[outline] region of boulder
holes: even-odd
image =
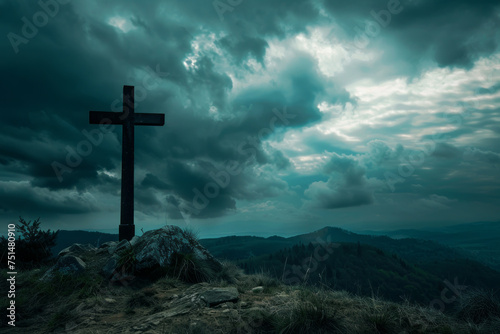
[[[222,268],[221,263],[216,259],[196,240],[184,232],[181,228],[172,225],[168,225],[163,228],[146,232],[138,239],[134,247],[136,256],[136,268],[138,271],[147,272],[155,269],[159,267],[164,267],[172,265],[173,253],[191,254],[197,260],[216,271]]]
[[[103,261],[104,265],[101,270],[104,277],[109,278],[118,270],[119,272],[126,271],[132,274],[154,279],[160,277],[166,273],[165,269],[175,266],[175,261],[180,258],[175,254],[183,254],[190,257],[193,262],[195,267],[198,266],[208,272],[216,272],[222,269],[222,264],[216,259],[194,238],[176,226],[168,225],[159,229],[146,232],[141,237],[135,236],[129,241],[123,240],[120,242],[109,242],[102,245],[98,254],[107,253],[110,255]],[[130,256],[130,261],[125,268],[117,268],[119,262],[122,255]],[[121,253],[128,249],[132,249],[134,253],[126,254]]]
[[[85,262],[78,257],[71,255],[65,255],[60,257],[54,266],[53,266],[44,274],[40,280],[44,281],[48,281],[52,279],[55,273],[58,272],[64,275],[71,275],[78,274],[84,272],[86,266]]]

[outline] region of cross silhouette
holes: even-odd
[[[122,168],[121,191],[121,206],[119,232],[119,241],[125,239],[130,241],[135,234],[134,215],[134,131],[135,125],[163,126],[165,115],[152,113],[134,113],[134,86],[125,86],[123,88],[123,112],[115,112],[93,111],[89,111],[89,120],[90,124],[100,124],[104,123],[122,125],[123,134],[122,137]]]

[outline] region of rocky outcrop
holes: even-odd
[[[160,229],[147,232],[138,239],[134,247],[136,263],[136,269],[140,272],[146,272],[161,267],[172,266],[173,254],[191,254],[196,261],[199,261],[215,270],[219,270],[222,266],[220,262],[216,259],[196,240],[177,226],[169,225]]]
[[[107,279],[117,272],[123,272],[126,265],[125,271],[132,271],[140,275],[152,278],[164,272],[168,269],[178,264],[173,262],[177,260],[176,255],[182,254],[189,257],[191,260],[201,267],[208,268],[213,271],[221,270],[222,264],[216,259],[194,238],[177,226],[169,225],[160,229],[149,231],[139,237],[135,236],[130,242],[123,240],[119,243],[115,242],[109,242],[102,245],[98,253],[108,253],[110,256],[102,268],[101,272]]]
[[[83,271],[86,267],[82,258],[89,262],[89,266],[98,270],[107,279],[126,274],[135,274],[148,278],[156,278],[170,271],[174,266],[186,268],[179,260],[188,259],[189,263],[194,271],[194,276],[198,275],[199,268],[212,272],[216,272],[222,268],[222,264],[216,259],[192,236],[176,226],[168,225],[162,228],[146,232],[140,237],[136,236],[129,241],[123,240],[119,242],[114,241],[103,243],[98,249],[90,245],[75,244],[59,252],[59,260],[56,265],[47,272],[45,279],[50,279],[55,271],[66,273]],[[204,280],[195,280],[199,282]]]

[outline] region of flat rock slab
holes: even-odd
[[[208,289],[200,293],[200,299],[204,301],[207,305],[207,306],[211,307],[227,302],[235,302],[238,300],[239,296],[238,290],[234,287],[228,287],[226,288],[214,288]]]
[[[146,317],[145,317],[136,328],[142,330],[159,324],[163,319],[186,314],[205,307],[211,307],[226,302],[236,302],[239,297],[239,293],[235,287],[217,288],[212,288],[207,285],[209,284],[199,283],[201,284],[196,284],[187,289],[184,294],[163,306],[167,309]]]

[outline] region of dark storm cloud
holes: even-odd
[[[92,145],[92,153],[68,167],[67,160],[78,161],[70,151],[77,151],[78,145],[88,139],[81,131],[96,131],[88,123],[88,110],[109,110],[121,104],[116,102],[123,83],[129,83],[131,78],[140,84],[140,76],[130,76],[130,68],[160,68],[169,75],[168,79],[160,78],[162,82],[168,81],[171,87],[179,86],[185,96],[190,96],[192,113],[190,118],[177,117],[183,109],[172,110],[180,105],[176,98],[163,90],[163,96],[157,93],[159,88],[147,91],[148,95],[140,104],[140,109],[167,109],[167,118],[176,129],[183,122],[194,127],[199,135],[193,136],[181,131],[172,131],[165,140],[172,149],[165,150],[165,145],[152,135],[137,136],[137,148],[140,158],[138,167],[151,168],[141,161],[156,160],[167,153],[163,166],[178,159],[178,152],[182,152],[183,163],[203,157],[219,161],[242,158],[236,147],[224,148],[225,144],[239,136],[237,143],[242,142],[248,134],[254,134],[269,122],[269,115],[262,114],[262,120],[253,119],[254,127],[232,130],[231,138],[219,140],[216,133],[211,133],[208,124],[216,122],[206,117],[198,118],[199,114],[207,113],[209,102],[223,111],[231,111],[232,106],[227,104],[227,95],[232,87],[231,78],[214,68],[213,55],[204,55],[198,59],[195,71],[186,71],[181,62],[192,51],[191,42],[200,32],[189,16],[194,13],[191,4],[187,7],[177,6],[186,18],[183,23],[159,14],[160,2],[137,5],[132,2],[127,6],[137,28],[124,36],[115,28],[104,22],[119,7],[110,3],[100,5],[100,17],[87,15],[84,4],[59,5],[59,13],[26,44],[19,45],[19,53],[2,52],[2,72],[11,80],[0,85],[7,98],[3,105],[10,111],[1,114],[2,132],[9,135],[2,147],[2,164],[8,168],[4,173],[18,172],[20,178],[28,178],[33,186],[54,189],[69,189],[74,187],[84,190],[94,184],[106,184],[106,177],[98,174],[98,170],[112,170],[119,166],[120,150],[118,145],[110,145],[110,136],[118,137],[120,130],[115,128],[114,134],[105,136],[98,145]],[[233,37],[221,38],[221,44],[236,62],[241,62],[247,55],[262,60],[267,44],[263,39],[233,33]],[[25,5],[2,2],[2,9],[10,13],[2,23],[2,32],[15,31],[21,35],[22,17],[30,17],[41,9],[34,3]],[[200,22],[205,21],[222,31],[226,26],[240,27],[233,17],[221,22],[211,3],[203,2],[203,9],[197,13]],[[194,185],[203,186],[207,181],[206,171],[200,169],[198,182],[190,182],[192,175],[175,179],[175,193],[187,199]],[[211,201],[211,207],[204,210],[205,214],[215,216],[235,206],[233,198],[223,192],[218,198]],[[266,29],[265,33],[283,35],[286,27],[271,21],[282,19],[275,13],[260,19],[267,21],[267,26],[259,25],[258,30]],[[168,179],[162,180],[148,173],[142,185],[167,190]],[[275,161],[279,168],[286,167],[286,160],[277,153],[267,159],[259,145],[257,149],[264,163]],[[288,103],[285,98],[272,104],[265,100],[253,99],[253,103],[268,107],[268,111]],[[302,5],[293,15],[293,4],[290,11],[291,16],[314,15]],[[53,166],[54,161],[69,168],[60,170],[62,178],[56,177]],[[238,20],[259,8],[251,7]],[[309,116],[304,115],[295,124],[306,122]],[[292,19],[288,28],[296,30]],[[244,186],[234,193],[243,194]],[[186,168],[179,168],[178,173],[184,173]],[[154,43],[156,52],[149,52]],[[8,52],[10,45],[2,45]],[[174,169],[180,165],[172,163]]]
[[[167,167],[167,177],[171,182],[177,196],[177,200],[182,199],[190,204],[195,203],[201,203],[202,210],[196,212],[198,218],[207,218],[216,217],[235,209],[236,202],[229,194],[228,188],[224,187],[211,187],[206,185],[211,184],[215,184],[208,174],[218,172],[211,163],[202,162],[203,166],[196,165],[189,167],[182,163],[171,161]],[[209,188],[208,192],[211,194],[217,192],[216,196],[209,195],[210,199],[203,195],[205,191],[205,187]],[[178,215],[180,210],[177,206],[176,211],[175,215]],[[207,168],[211,168],[210,172],[208,172]]]
[[[227,53],[227,60],[239,64],[251,56],[262,63],[268,44],[262,36],[283,36],[304,29],[306,24],[317,17],[317,10],[311,3],[274,1],[265,5],[268,10],[263,9],[264,4],[245,4],[220,19],[211,2],[200,2],[198,6],[171,3],[169,10],[181,14],[176,18],[161,14],[166,8],[158,2],[143,4],[130,3],[123,8],[121,2],[110,2],[99,5],[101,16],[86,15],[85,10],[94,5],[70,4],[60,7],[60,13],[17,53],[5,53],[2,71],[13,79],[0,87],[11,97],[6,103],[8,109],[21,112],[2,114],[6,130],[15,133],[24,124],[28,113],[32,116],[31,133],[23,133],[22,148],[11,144],[4,154],[22,165],[33,186],[55,189],[68,189],[75,187],[81,191],[98,182],[108,191],[109,178],[98,170],[114,170],[119,166],[120,156],[119,145],[109,145],[110,136],[116,137],[118,143],[120,130],[116,129],[93,148],[92,153],[67,172],[61,170],[63,182],[54,175],[53,161],[66,165],[70,150],[76,151],[78,144],[87,139],[81,130],[94,131],[87,123],[87,110],[111,110],[123,82],[131,81],[126,67],[143,68],[159,66],[170,76],[160,80],[180,89],[182,95],[190,101],[188,108],[194,111],[187,113],[179,98],[173,95],[160,96],[158,89],[150,90],[146,99],[140,102],[140,110],[167,110],[167,134],[154,130],[137,138],[138,168],[153,169],[155,174],[148,173],[141,186],[168,191],[166,184],[172,184],[172,195],[187,201],[192,200],[194,187],[202,189],[210,180],[208,174],[214,165],[229,160],[246,165],[253,163],[274,165],[280,170],[290,165],[281,152],[275,150],[269,155],[262,147],[262,141],[274,131],[266,132],[259,138],[259,131],[270,128],[269,123],[275,116],[272,111],[277,108],[281,116],[286,106],[284,119],[275,122],[276,128],[291,126],[298,127],[321,119],[315,100],[319,94],[325,95],[324,82],[317,73],[316,64],[307,56],[291,57],[278,82],[265,87],[250,87],[242,92],[229,105],[227,96],[232,87],[231,79],[214,67],[215,54],[202,53],[192,71],[185,71],[182,60],[192,52],[191,43],[201,32],[193,22],[204,22],[215,30],[232,32],[216,41]],[[235,208],[234,198],[255,198],[256,193],[273,196],[287,187],[266,177],[258,179],[250,170],[237,177],[212,201],[199,217],[217,216]],[[124,36],[115,28],[105,23],[106,13],[120,13],[120,8],[129,15],[136,28]],[[3,26],[12,29],[20,24],[19,18],[40,11],[37,5],[22,6],[9,4],[11,14]],[[47,148],[36,158],[30,152],[26,138],[36,136],[41,130],[46,134]],[[223,112],[238,116],[226,121],[216,121],[205,115],[210,103]],[[253,150],[256,159],[251,161],[242,152],[243,147]],[[154,198],[139,194],[138,201],[155,203]],[[156,166],[159,157],[163,157],[163,168],[167,165],[166,173]],[[199,167],[195,170],[184,167],[188,161]],[[198,159],[211,160],[202,167]],[[19,92],[28,92],[28,98],[21,98]],[[338,95],[340,99],[347,100],[345,92]],[[246,146],[239,146],[248,142],[249,135],[254,140]],[[156,52],[149,52],[154,43]],[[141,77],[131,77],[140,82]],[[241,113],[241,106],[248,106]],[[294,116],[286,119],[286,113]]]
[[[225,109],[226,105],[226,97],[232,87],[232,82],[228,75],[224,73],[220,73],[215,70],[213,62],[209,57],[204,56],[196,62],[196,70],[192,71],[187,77],[188,83],[187,92],[193,94],[197,93],[197,89],[201,89],[208,92],[208,96],[210,97],[213,104],[220,109]],[[209,109],[206,106],[196,105],[193,107]],[[207,103],[208,101],[201,100],[199,103]],[[191,89],[192,85],[197,88],[195,89]]]
[[[493,205],[498,202],[500,188],[497,181],[500,164],[500,157],[498,153],[465,146],[456,146],[452,144],[454,137],[448,136],[440,136],[435,142],[427,141],[415,147],[405,147],[399,143],[392,147],[382,140],[372,140],[367,144],[368,152],[349,156],[334,154],[325,167],[324,171],[330,175],[328,181],[313,181],[305,192],[306,206],[327,209],[332,209],[376,203],[374,193],[387,192],[395,196],[393,201],[397,202],[407,195],[417,200],[416,205],[421,205],[430,210],[440,210],[452,208],[469,203],[489,203]]]
[[[274,151],[272,154],[272,156],[273,162],[277,169],[280,170],[288,168],[291,164],[289,159],[284,156],[282,152],[278,150],[274,150]]]
[[[236,209],[236,200],[255,200],[270,197],[275,197],[286,193],[288,188],[287,183],[281,179],[241,164],[237,161],[232,161],[225,164],[215,164],[209,161],[197,160],[191,160],[190,162],[184,163],[172,161],[168,164],[166,178],[170,179],[175,193],[169,198],[170,208],[169,214],[178,216],[180,211],[198,218],[208,218],[217,217],[230,212]],[[177,207],[172,206],[177,203]]]
[[[481,87],[476,90],[476,94],[480,95],[485,94],[494,94],[500,91],[500,83],[498,83],[490,87]]]
[[[71,150],[77,150],[80,143],[87,139],[82,132],[93,130],[88,124],[88,110],[97,109],[109,110],[114,98],[110,94],[125,81],[121,59],[115,55],[111,57],[99,48],[100,44],[110,47],[120,48],[119,38],[115,31],[109,26],[80,15],[75,12],[72,4],[59,7],[59,13],[25,45],[19,45],[20,53],[7,52],[10,46],[4,45],[6,52],[2,52],[3,60],[0,66],[2,70],[11,80],[1,82],[0,88],[5,94],[6,112],[1,113],[2,133],[8,133],[11,137],[11,142],[2,147],[2,153],[17,160],[22,166],[34,186],[56,189],[76,187],[81,190],[98,181],[97,170],[102,168],[113,169],[120,158],[119,146],[111,146],[108,137],[97,147],[93,145],[93,152],[70,168],[70,172],[64,173],[62,182],[57,177],[51,164],[56,161],[67,166],[67,157]],[[10,5],[11,13],[1,29],[11,29],[19,33],[23,24],[21,17],[30,17],[41,10],[35,2],[30,5]]]
[[[244,35],[249,32],[258,35],[266,35],[284,37],[289,34],[303,31],[307,25],[312,23],[319,16],[319,12],[318,8],[313,1],[309,1],[293,0],[285,2],[279,0],[253,1],[251,2],[243,1],[230,12],[226,12],[221,22],[225,25],[228,30],[239,35]],[[205,12],[198,12],[202,21],[212,17]],[[187,2],[186,4],[191,10],[196,7]],[[205,2],[210,5],[214,2]],[[201,0],[200,3],[205,3]]]
[[[367,168],[366,175],[371,180],[377,180],[378,190],[384,189],[395,194],[413,194],[421,198],[426,198],[433,195],[445,197],[464,202],[476,201],[489,202],[497,201],[500,188],[497,182],[499,154],[491,151],[482,151],[476,148],[466,147],[457,147],[442,140],[436,143],[412,148],[406,148],[401,145],[392,148],[382,141],[374,141],[369,144],[370,151],[358,157]]]
[[[218,42],[221,46],[233,55],[236,62],[240,64],[249,57],[253,57],[263,65],[263,60],[268,43],[264,39],[242,35],[243,36],[231,34],[225,37],[221,38]]]
[[[440,196],[435,194],[433,194],[426,198],[421,199],[418,201],[428,207],[436,209],[442,209],[449,208],[449,206],[448,205],[454,203],[452,202],[456,202],[456,200],[452,200],[444,196]]]
[[[288,60],[285,68],[275,82],[263,86],[251,87],[241,92],[235,99],[235,104],[246,105],[251,105],[253,108],[250,113],[246,114],[233,131],[243,131],[256,134],[262,129],[269,126],[269,123],[273,116],[271,112],[273,109],[286,107],[286,113],[292,115],[288,118],[284,119],[280,119],[275,122],[276,127],[290,126],[292,127],[303,126],[311,122],[318,121],[321,119],[321,114],[317,108],[316,104],[318,95],[325,94],[324,87],[324,80],[318,73],[317,67],[313,60],[310,56],[302,55],[297,56],[293,56]],[[338,95],[333,98],[339,98]]]
[[[373,188],[367,180],[365,175],[366,171],[364,167],[360,166],[358,162],[354,157],[334,154],[331,159],[326,165],[324,169],[325,173],[331,175],[327,182],[320,181],[312,183],[304,194],[312,200],[306,203],[310,206],[325,209],[335,209],[370,204],[374,201],[373,194]]]
[[[44,132],[35,133],[25,128],[20,130],[16,136],[12,136],[0,135],[2,143],[0,147],[0,154],[5,157],[3,171],[18,175],[11,180],[24,180],[28,179],[33,186],[37,187],[48,188],[53,190],[58,189],[75,187],[81,191],[90,185],[88,181],[97,177],[96,166],[92,164],[90,159],[81,159],[76,168],[68,168],[68,172],[63,174],[63,182],[59,182],[55,174],[51,164],[55,161],[60,161],[65,164],[69,153],[63,143],[51,140]],[[103,167],[112,167],[112,165],[106,165],[107,159],[96,163],[98,168]],[[103,145],[102,150],[106,153],[108,145]],[[70,161],[78,162],[71,156]],[[77,149],[69,147],[70,151]]]
[[[197,218],[208,218],[223,214],[235,209],[235,199],[252,200],[261,197],[274,197],[287,190],[286,183],[275,178],[257,174],[252,165],[269,165],[276,169],[284,169],[290,165],[289,160],[278,150],[263,146],[264,140],[283,129],[301,127],[308,124],[320,121],[322,116],[316,106],[319,96],[330,94],[325,89],[325,80],[318,72],[317,66],[310,57],[301,54],[288,58],[275,82],[265,85],[250,85],[238,93],[227,107],[231,116],[226,119],[216,120],[197,110],[193,110],[176,108],[167,117],[167,130],[161,141],[167,143],[167,173],[162,175],[173,188],[172,194],[182,202],[190,204],[200,198],[193,189],[203,193],[206,185],[213,181],[209,174],[223,171],[225,163],[235,163],[243,170],[237,175],[232,177],[230,183],[217,194],[216,198],[210,200],[201,212],[197,214]],[[337,95],[328,96],[329,100],[348,101],[350,96],[343,89],[338,89]],[[210,93],[210,96],[225,96],[228,89],[219,95]],[[195,74],[200,68],[192,70]],[[187,163],[193,168],[186,168]],[[222,109],[226,106],[218,105]]]
[[[96,204],[91,201],[80,194],[76,193],[70,194],[55,194],[40,188],[34,188],[27,183],[5,182],[1,182],[0,193],[1,202],[0,209],[4,214],[9,213],[13,213],[17,215],[21,214],[29,209],[30,214],[36,215],[59,214],[74,214],[94,212],[97,208]]]
[[[154,215],[158,213],[162,213],[163,209],[162,202],[158,198],[155,193],[150,190],[142,188],[138,188],[134,193],[134,201],[136,205],[134,209],[143,213],[147,215]]]
[[[443,158],[452,158],[461,157],[463,153],[457,148],[452,145],[445,143],[437,143],[435,148],[432,153],[432,156]]]
[[[497,170],[500,166],[500,153],[498,153],[490,151],[485,151],[475,148],[466,148],[463,154],[464,158],[465,159],[469,161],[484,162],[486,162],[493,165]]]
[[[171,189],[171,186],[164,182],[154,175],[150,173],[147,173],[145,177],[142,181],[140,185],[146,189],[151,188],[155,188],[161,190],[166,190]]]
[[[362,0],[351,2],[341,2],[323,1],[324,6],[339,23],[350,38],[357,38],[360,45],[375,43],[374,38],[391,39],[395,40],[400,47],[394,50],[389,46],[385,51],[401,53],[409,63],[417,63],[430,53],[435,61],[441,66],[453,66],[470,67],[475,60],[482,56],[491,54],[499,45],[499,38],[498,28],[500,24],[498,1],[493,0],[478,2],[473,0],[447,1],[437,1],[427,0],[417,1],[379,0],[375,1]],[[367,25],[368,20],[374,22]]]
[[[261,81],[247,78],[247,74],[256,72],[254,63],[265,68],[265,58],[274,41],[281,41],[326,20],[318,3],[313,1],[243,1],[222,12],[210,1],[171,2],[155,1],[144,2],[113,0],[104,2],[72,2],[58,7],[58,12],[26,43],[19,44],[17,54],[7,37],[0,45],[0,69],[6,79],[1,84],[3,110],[0,114],[0,180],[16,180],[0,193],[0,201],[18,211],[22,192],[26,190],[27,203],[36,210],[46,212],[79,213],[102,210],[100,206],[82,197],[84,193],[118,195],[121,154],[121,129],[114,125],[110,134],[101,133],[98,126],[88,124],[88,110],[120,111],[122,85],[127,84],[136,86],[136,112],[165,112],[166,125],[160,128],[136,127],[136,170],[144,178],[136,180],[137,209],[145,214],[165,210],[172,219],[184,218],[178,207],[197,201],[206,205],[193,216],[212,219],[235,211],[237,202],[289,195],[288,183],[278,176],[292,165],[287,154],[266,144],[266,140],[280,140],[286,131],[319,124],[325,118],[317,103],[341,104],[357,102],[338,82],[322,75],[315,57],[296,51],[290,52],[273,69],[272,77]],[[473,7],[469,1],[443,2],[421,1],[403,8],[381,35],[392,61],[398,57],[410,62],[430,52],[440,65],[468,66],[473,59],[492,50],[497,42],[481,35],[498,27],[492,1]],[[375,186],[367,175],[383,180],[382,168],[397,166],[401,148],[392,149],[382,142],[369,167],[345,155],[337,155],[327,166],[328,182],[314,182],[306,192],[314,205],[324,208],[338,208],[372,203]],[[323,4],[349,33],[353,26],[371,18],[370,11],[386,8],[387,1],[353,3]],[[0,12],[7,13],[0,23],[0,31],[5,37],[10,32],[22,35],[23,17],[30,21],[41,9],[38,1],[29,3],[0,1]],[[329,144],[326,137],[304,140],[317,152],[355,153],[338,137]],[[241,169],[212,197],[206,195],[206,187],[232,163]],[[457,161],[456,151],[442,144],[431,158],[443,164]],[[497,161],[485,138],[484,145],[472,150],[480,162]],[[113,16],[129,21],[130,29],[126,33],[108,23]],[[481,119],[487,129],[499,132],[499,127]],[[412,124],[407,120],[398,130],[409,131]],[[381,72],[400,69],[391,62]],[[69,168],[55,172],[54,161]],[[90,143],[91,153],[81,154],[86,143]],[[387,129],[386,136],[396,133],[396,129]],[[432,194],[443,196],[436,187]],[[492,24],[481,26],[483,18]],[[366,65],[361,72],[370,70],[371,65]],[[473,130],[463,126],[464,134]],[[207,198],[203,200],[194,189]]]

